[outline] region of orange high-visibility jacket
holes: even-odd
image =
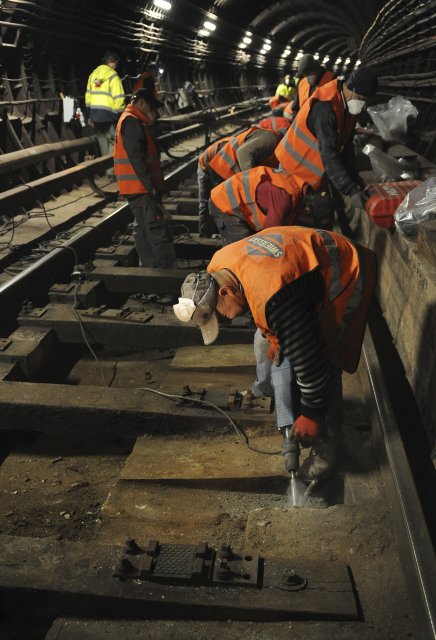
[[[257,188],[262,181],[267,180],[276,186],[285,190],[292,198],[292,208],[289,212],[288,224],[292,224],[298,212],[297,206],[301,195],[301,189],[287,172],[263,166],[259,166],[236,174],[212,189],[210,196],[213,203],[222,213],[235,216],[244,220],[255,232],[264,228],[265,214],[258,204],[256,197]],[[294,212],[294,219],[290,216]]]
[[[342,94],[338,87],[338,79],[317,88],[301,108],[284,137],[275,150],[275,154],[279,162],[284,169],[293,175],[294,179],[300,184],[309,184],[315,189],[320,188],[325,171],[319,150],[318,142],[307,126],[307,122],[310,111],[315,101],[329,101],[336,116],[337,126],[336,132],[338,152],[342,149],[353,131],[356,117],[350,114],[346,108]]]
[[[206,171],[210,161],[211,161],[219,151],[231,138],[231,136],[227,136],[220,139],[216,141],[212,144],[204,151],[203,151],[199,157],[199,164],[203,171]]]
[[[290,125],[289,119],[285,117],[272,116],[263,119],[256,125],[260,128],[269,130],[282,136],[284,136]]]
[[[114,170],[117,180],[119,192],[123,195],[133,195],[147,193],[148,190],[136,174],[133,167],[130,162],[123,144],[121,130],[122,124],[127,117],[135,117],[141,122],[144,135],[147,141],[147,152],[146,163],[151,181],[156,191],[161,192],[164,190],[164,180],[155,144],[153,138],[148,129],[149,119],[133,105],[129,104],[121,116],[118,122],[114,147]]]
[[[306,77],[299,80],[297,87],[298,95],[298,101],[299,109],[308,99],[311,86],[309,84]],[[326,70],[321,77],[316,87],[321,87],[335,79],[335,75],[332,71]],[[292,113],[292,103],[284,110],[288,112]]]
[[[278,107],[279,105],[280,100],[279,96],[274,95],[268,99],[269,104],[272,110]]]
[[[233,175],[240,172],[239,162],[236,155],[238,150],[253,132],[260,129],[256,126],[252,126],[238,135],[230,137],[222,146],[217,145],[215,154],[211,155],[208,154],[208,149],[200,156],[204,162],[205,171],[210,170],[225,180],[229,178]],[[276,133],[277,141],[281,139],[280,135]],[[264,163],[270,164],[269,160],[265,159]],[[270,159],[276,163],[275,156]]]
[[[241,283],[255,323],[272,344],[277,344],[278,340],[266,323],[266,307],[269,300],[281,289],[314,269],[319,269],[325,283],[325,298],[318,311],[320,326],[333,363],[348,372],[353,373],[358,365],[368,309],[376,282],[376,258],[374,252],[336,233],[296,226],[270,228],[227,246],[215,253],[208,267],[208,273],[213,273],[224,268],[230,270]]]

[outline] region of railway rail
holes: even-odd
[[[205,263],[219,246],[219,241],[201,239],[196,235],[194,157],[166,175],[169,194],[165,202],[174,226],[178,268],[173,270],[138,269],[130,231],[128,206],[108,205],[71,230],[69,238],[50,245],[42,256],[0,283],[1,324],[0,355],[0,404],[4,441],[1,479],[4,506],[0,563],[0,589],[5,637],[24,624],[26,637],[69,638],[146,632],[152,638],[168,637],[177,619],[179,637],[269,637],[324,638],[332,632],[339,638],[436,638],[434,550],[406,452],[393,415],[375,345],[378,336],[367,331],[359,374],[345,377],[345,421],[347,453],[335,479],[313,494],[308,508],[293,508],[280,455],[263,455],[245,446],[273,453],[280,448],[270,400],[247,402],[241,391],[250,386],[254,370],[251,342],[254,328],[248,316],[221,331],[220,347],[201,347],[197,329],[179,325],[170,308],[186,274]],[[381,617],[377,604],[384,597],[387,612]]]

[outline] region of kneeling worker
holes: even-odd
[[[182,286],[181,297],[174,311],[179,320],[194,323],[200,328],[205,345],[213,343],[219,335],[218,316],[232,319],[244,313],[248,305],[258,329],[268,340],[275,355],[275,363],[270,364],[271,380],[274,390],[278,427],[285,437],[283,447],[286,468],[290,472],[296,471],[295,460],[288,457],[291,437],[313,448],[298,472],[300,478],[307,483],[326,478],[332,471],[338,459],[341,444],[342,370],[353,373],[358,365],[367,313],[376,281],[376,260],[374,252],[333,232],[297,227],[272,227],[215,252],[207,271],[189,275]],[[299,398],[293,396],[293,386],[296,382]]]

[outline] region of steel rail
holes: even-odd
[[[0,299],[3,310],[7,305],[9,313],[26,295],[32,292],[32,275],[40,278],[45,274],[49,277],[53,277],[53,263],[61,258],[66,260],[68,267],[74,266],[75,251],[77,252],[89,243],[92,236],[101,238],[102,234],[106,236],[127,223],[131,216],[129,207],[127,203],[122,205],[98,221],[91,227],[86,227],[64,242],[41,258],[37,260],[21,272],[12,277],[6,282],[0,285]],[[169,190],[173,189],[183,180],[192,174],[198,164],[198,155],[195,156],[177,167],[165,176],[165,185]]]
[[[417,628],[415,637],[425,640],[436,640],[436,558],[405,449],[388,395],[370,328],[367,326],[363,346],[363,351],[376,419],[372,421],[376,436],[382,446],[380,465],[381,472],[392,508],[391,515],[396,523],[395,530],[403,564],[402,568],[404,572]]]

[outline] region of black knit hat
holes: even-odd
[[[378,87],[378,80],[374,71],[366,67],[360,67],[356,70],[353,70],[346,82],[347,88],[362,96],[371,97],[377,93]]]
[[[139,100],[143,99],[154,109],[164,106],[162,104],[156,97],[149,89],[141,88],[134,92],[131,98],[131,103],[133,104]]]
[[[304,54],[300,59],[298,63],[298,73],[303,75],[307,75],[311,72],[318,70],[320,66],[319,62],[315,59],[313,55],[309,54]]]

